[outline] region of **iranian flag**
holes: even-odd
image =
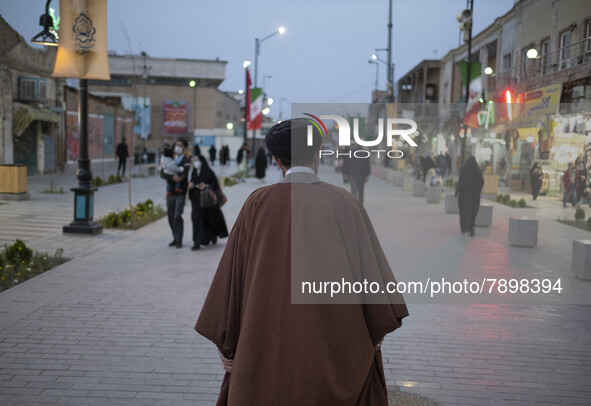
[[[262,115],[263,101],[262,88],[252,88],[250,94],[250,104],[248,124],[248,130],[260,130],[262,127]]]

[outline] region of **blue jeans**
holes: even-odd
[[[182,241],[183,237],[184,227],[182,215],[183,213],[185,202],[185,194],[179,195],[167,196],[167,203],[168,221],[175,241]]]
[[[577,201],[576,196],[574,189],[571,191],[569,191],[565,189],[564,191],[563,198],[563,206],[566,207],[566,203],[569,198],[569,193],[570,195],[570,200],[572,204],[572,206],[575,206]]]

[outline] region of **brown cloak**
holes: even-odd
[[[224,376],[218,405],[295,406],[318,405],[387,405],[386,387],[380,351],[373,349],[387,334],[400,326],[402,318],[409,314],[401,298],[396,304],[292,304],[291,269],[292,234],[290,208],[306,219],[306,210],[317,213],[318,207],[329,208],[331,221],[355,225],[357,232],[347,233],[342,230],[328,230],[339,237],[327,242],[326,233],[318,232],[309,236],[308,258],[325,258],[335,251],[353,253],[340,256],[352,261],[351,268],[361,269],[364,275],[387,281],[394,279],[365,210],[356,198],[343,189],[321,182],[313,175],[298,174],[300,181],[289,175],[283,183],[257,189],[246,201],[234,225],[195,328],[201,334],[210,340],[228,357],[234,359],[233,372]],[[294,207],[302,199],[292,199],[292,183],[298,181],[298,188],[313,199],[314,204],[308,207]],[[355,253],[363,249],[369,253]]]

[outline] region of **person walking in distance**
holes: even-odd
[[[126,143],[126,138],[123,136],[121,142],[117,145],[116,150],[116,154],[119,160],[118,164],[117,175],[121,172],[121,176],[125,177],[126,162],[129,155],[128,147]]]
[[[455,195],[458,200],[461,233],[470,233],[470,236],[474,236],[474,229],[475,221],[480,205],[480,195],[484,184],[484,180],[480,169],[474,157],[470,156],[460,170],[459,180],[456,188]]]
[[[352,194],[356,196],[363,204],[364,201],[364,185],[368,182],[370,173],[371,172],[369,158],[358,158],[353,154],[357,151],[362,149],[358,144],[351,147],[349,154],[351,155],[346,155],[341,169],[343,174],[344,183],[349,182]]]

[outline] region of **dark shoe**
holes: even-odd
[[[217,237],[215,236],[213,237],[212,238],[212,244],[216,244],[217,242]]]
[[[170,247],[176,246],[177,242],[178,241],[174,240],[167,245]]]
[[[475,234],[474,230],[472,229],[470,232],[470,236],[473,237]]]
[[[182,248],[182,241],[177,241],[176,244],[176,248]]]
[[[200,250],[200,245],[198,244],[194,244],[191,249],[193,251]]]

